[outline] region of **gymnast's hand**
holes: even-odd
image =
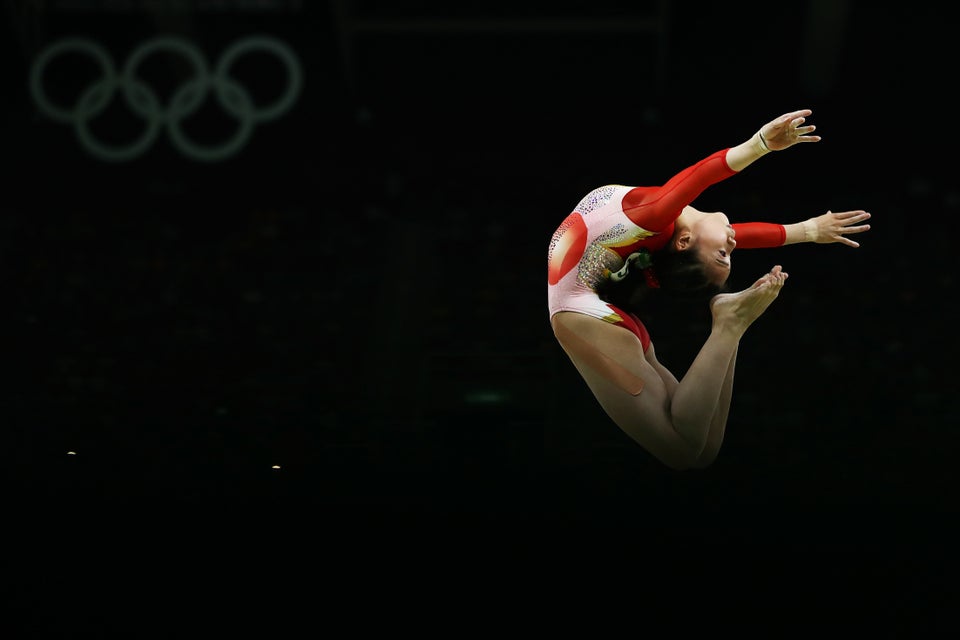
[[[870,224],[857,224],[870,218],[871,214],[862,210],[855,210],[835,213],[829,211],[823,215],[808,219],[803,224],[805,241],[819,243],[840,243],[853,247],[860,247],[859,243],[847,238],[846,234],[862,233],[870,229]]]
[[[803,109],[784,114],[764,125],[760,129],[760,133],[765,144],[772,152],[786,149],[798,143],[817,142],[821,139],[819,135],[812,135],[817,126],[805,124],[806,118],[812,114],[812,109]]]

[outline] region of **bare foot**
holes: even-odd
[[[751,287],[735,293],[717,295],[710,302],[714,329],[729,330],[741,335],[769,306],[778,295],[788,276],[782,269],[779,264],[769,272],[757,280]]]

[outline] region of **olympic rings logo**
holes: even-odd
[[[256,124],[277,119],[294,105],[302,88],[302,72],[298,58],[284,42],[267,36],[250,36],[234,42],[221,54],[211,75],[204,55],[191,43],[178,37],[162,36],[144,42],[132,53],[119,74],[108,52],[99,43],[83,38],[70,38],[56,41],[41,52],[32,65],[29,83],[32,97],[42,112],[53,120],[73,125],[81,145],[91,154],[105,161],[116,162],[134,159],[148,150],[164,128],[175,147],[186,156],[200,161],[217,162],[232,156],[247,144]],[[92,58],[102,74],[97,81],[85,88],[70,108],[51,103],[44,88],[44,74],[52,60],[67,53],[79,53]],[[243,54],[259,51],[269,53],[279,59],[286,71],[286,87],[275,101],[263,106],[256,106],[248,91],[230,75],[232,67]],[[147,123],[138,138],[124,146],[109,145],[96,138],[91,130],[90,121],[106,109],[117,90],[121,90],[127,106]],[[184,133],[183,121],[201,107],[209,89],[214,91],[219,105],[239,122],[233,137],[217,145],[201,145]],[[155,91],[138,77],[137,73],[144,60],[159,52],[169,52],[183,57],[193,69],[193,76],[173,92],[166,104],[162,105]]]

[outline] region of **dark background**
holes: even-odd
[[[460,517],[555,532],[577,524],[612,521],[691,540],[704,524],[768,541],[784,534],[815,545],[888,543],[895,530],[916,534],[909,553],[937,538],[956,501],[957,379],[951,309],[956,287],[951,229],[960,199],[955,183],[953,85],[956,22],[926,4],[810,1],[798,3],[581,2],[157,2],[7,2],[2,41],[4,197],[0,242],[6,295],[3,460],[12,501],[25,506],[120,512],[159,505],[174,513],[227,505],[300,513],[326,525],[370,519],[395,523]],[[657,184],[717,149],[738,143],[781,112],[810,107],[823,141],[774,155],[704,193],[697,205],[743,220],[791,223],[831,210],[866,209],[874,215],[860,248],[804,245],[737,254],[734,286],[745,286],[776,263],[790,273],[789,285],[742,341],[727,440],[714,466],[682,474],[661,467],[608,421],[553,339],[546,311],[545,261],[548,238],[584,193],[601,184]],[[289,111],[256,125],[243,148],[219,161],[200,161],[180,151],[165,127],[141,156],[109,162],[85,149],[74,126],[46,116],[29,91],[30,72],[44,49],[61,38],[83,36],[102,43],[120,71],[135,47],[157,35],[177,35],[194,44],[213,68],[220,53],[239,38],[265,34],[279,38],[295,52],[304,83]],[[706,311],[658,317],[650,326],[660,358],[680,376],[707,334]],[[63,108],[75,103],[98,74],[90,59],[73,53],[48,64],[47,95]],[[283,92],[285,72],[274,58],[252,53],[231,70],[259,106]],[[210,92],[180,127],[199,144],[222,145],[238,126]],[[104,144],[127,145],[145,126],[117,94],[87,126]],[[160,51],[143,63],[137,73],[165,100],[192,75],[182,57]]]

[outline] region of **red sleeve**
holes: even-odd
[[[769,248],[782,246],[786,238],[786,232],[783,224],[752,222],[750,223],[739,223],[731,225],[735,231],[736,248]]]
[[[630,190],[622,199],[623,210],[630,219],[639,226],[650,231],[661,231],[677,219],[684,207],[688,205],[708,187],[735,174],[725,160],[728,149],[722,149],[678,173],[662,186],[657,188],[639,187]]]

